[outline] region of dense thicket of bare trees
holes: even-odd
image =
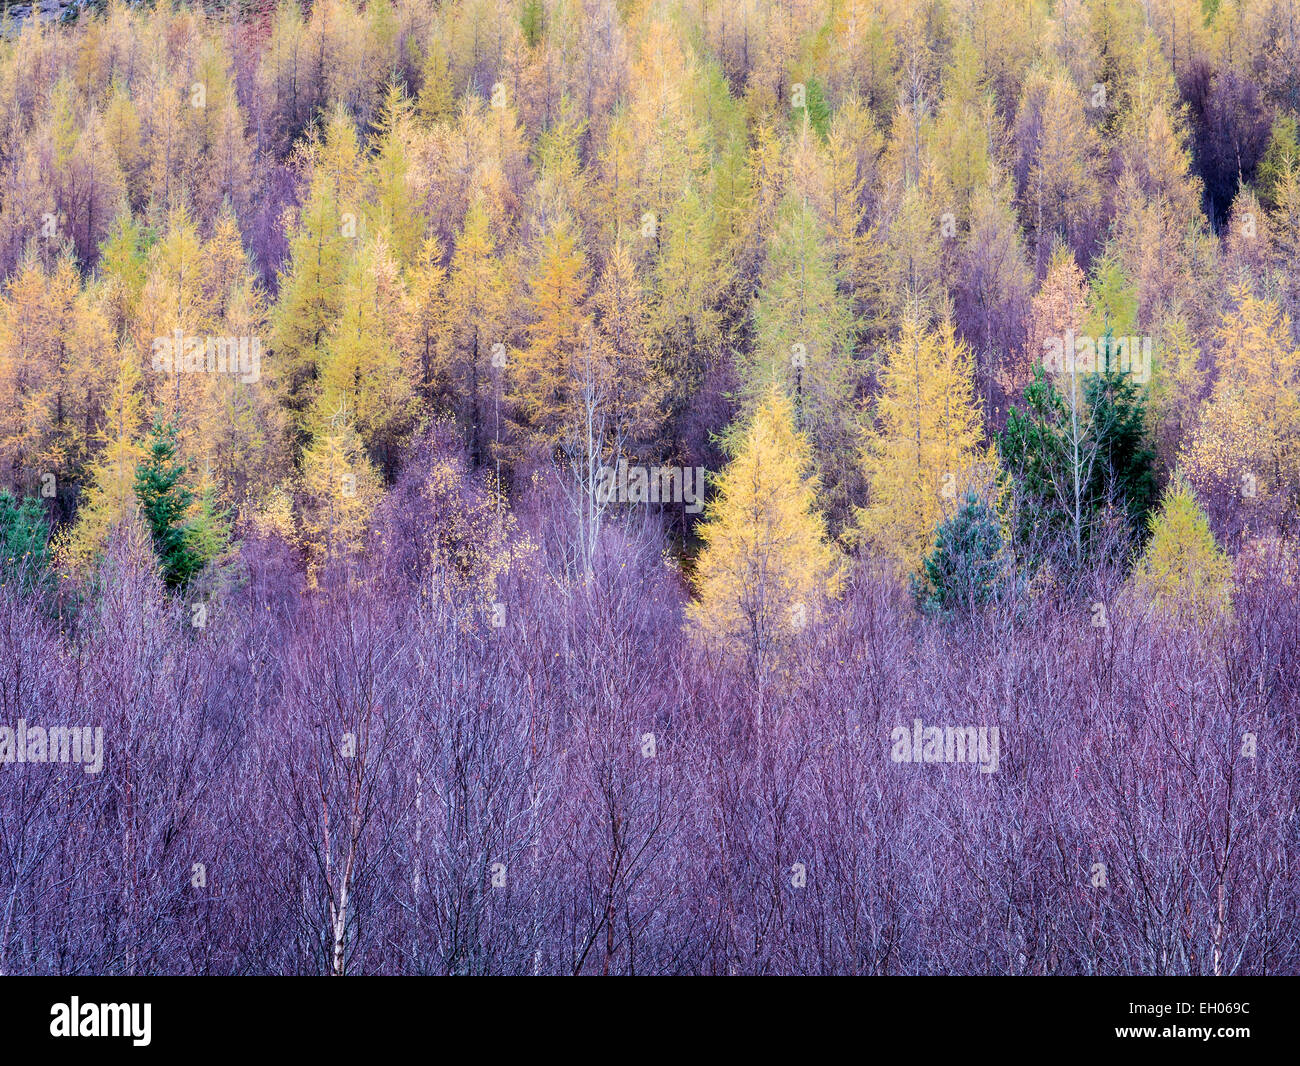
[[[963,621],[923,619],[893,579],[859,577],[835,617],[808,628],[765,690],[683,631],[681,587],[656,535],[615,521],[604,528],[589,582],[555,582],[547,537],[565,543],[546,507],[521,508],[518,558],[501,578],[497,607],[471,608],[463,578],[438,555],[456,512],[474,508],[472,484],[440,514],[392,505],[364,560],[325,575],[312,593],[276,538],[248,540],[237,579],[207,598],[205,625],[195,626],[194,604],[164,595],[147,542],[123,530],[105,560],[100,595],[58,615],[48,601],[0,590],[0,722],[102,726],[105,763],[97,775],[72,762],[0,764],[0,965],[5,973],[1280,973],[1300,970],[1296,763],[1300,712],[1300,590],[1287,557],[1264,555],[1240,569],[1235,618],[1211,628],[1180,628],[1098,578],[1106,625],[1075,601],[1026,596]],[[891,731],[924,724],[999,726],[999,767],[893,761]]]

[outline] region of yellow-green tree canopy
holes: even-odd
[[[137,465],[144,455],[144,449],[138,439],[143,429],[143,414],[140,387],[140,372],[131,356],[125,355],[119,360],[117,377],[107,408],[104,426],[100,434],[102,447],[88,471],[86,488],[74,524],[60,532],[56,548],[61,568],[67,574],[82,573],[98,556],[115,526],[135,515],[138,505],[134,489]]]
[[[981,415],[974,401],[970,350],[957,338],[950,322],[933,331],[926,329],[917,315],[906,315],[899,338],[886,353],[874,427],[868,436],[864,458],[869,490],[868,504],[859,511],[859,528],[870,548],[898,565],[904,573],[915,571],[933,544],[936,525],[957,506],[967,488],[982,489],[992,476],[995,460],[989,451],[981,447]]]
[[[809,472],[810,448],[804,436],[795,431],[790,400],[773,385],[759,404],[730,464],[716,481],[716,493],[699,533],[705,545],[698,558],[695,579],[699,599],[688,608],[689,625],[709,644],[746,656],[756,673],[765,673],[779,648],[814,618],[823,602],[838,591],[837,554],[827,540],[824,519],[816,509],[817,478]]]
[[[1190,486],[1179,477],[1167,489],[1160,508],[1151,518],[1151,538],[1134,572],[1134,580],[1162,612],[1193,620],[1208,621],[1230,608],[1232,566],[1227,556],[1214,540],[1205,515],[1200,508]]]
[[[1258,299],[1241,287],[1232,293],[1237,308],[1224,313],[1218,336],[1219,377],[1208,400],[1202,405],[1198,425],[1184,440],[1178,463],[1195,489],[1205,494],[1224,484],[1234,492],[1249,484],[1249,497],[1293,508],[1300,497],[1300,349],[1292,343],[1290,321],[1275,301]]]
[[[302,470],[297,489],[301,544],[308,558],[310,579],[314,582],[321,568],[331,559],[356,550],[360,546],[370,516],[382,493],[382,480],[366,455],[364,445],[345,412],[340,411],[303,451]]]

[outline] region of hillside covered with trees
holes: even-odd
[[[1300,0],[331,0],[179,5],[111,0],[62,9],[58,21],[0,16],[0,973],[1296,974],[1300,955]]]

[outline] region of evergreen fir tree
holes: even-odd
[[[935,548],[924,560],[920,577],[914,581],[913,588],[921,605],[928,611],[939,613],[957,610],[970,611],[992,600],[996,595],[1004,577],[1003,538],[998,516],[995,510],[973,492],[967,492],[960,509],[938,527]]]
[[[998,444],[1003,465],[1016,482],[1016,536],[1037,556],[1042,545],[1072,542],[1080,547],[1074,564],[1081,564],[1087,556],[1091,536],[1102,511],[1112,501],[1125,517],[1134,538],[1141,540],[1155,495],[1154,452],[1147,439],[1145,397],[1129,372],[1107,366],[1101,373],[1087,375],[1082,382],[1083,402],[1072,417],[1069,402],[1038,367],[1032,384],[1026,388],[1024,411],[1012,406]]]
[[[1093,480],[1089,488],[1089,497],[1099,503],[1112,492],[1129,520],[1131,530],[1141,539],[1146,529],[1148,515],[1156,499],[1155,454],[1147,438],[1145,398],[1138,384],[1129,373],[1110,367],[1104,371],[1088,378],[1085,383],[1085,397],[1088,409],[1091,435],[1096,442],[1098,460],[1093,469]],[[1108,332],[1105,338],[1108,345],[1111,339]]]
[[[170,588],[183,587],[202,567],[205,561],[193,542],[187,518],[194,496],[182,481],[186,468],[177,458],[177,440],[175,424],[155,419],[149,434],[145,456],[136,468],[135,493],[152,536],[155,551],[162,566],[165,584]]]
[[[50,530],[44,507],[39,499],[29,496],[20,501],[6,489],[0,489],[0,585],[8,585],[13,582],[26,593],[45,583],[48,576]]]

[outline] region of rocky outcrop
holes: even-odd
[[[12,24],[15,31],[34,18],[42,22],[53,23],[75,19],[83,7],[92,6],[85,0],[34,0],[30,2],[9,4],[6,11],[0,11],[0,17],[7,18]]]

